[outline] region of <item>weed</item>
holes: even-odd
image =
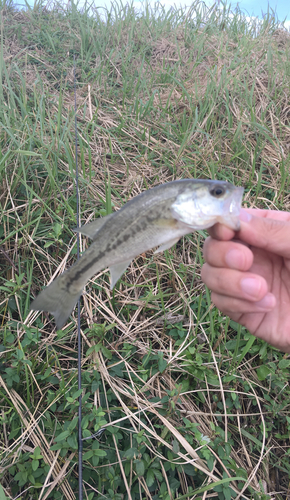
[[[48,10],[41,1],[19,12],[8,2],[1,2],[0,99],[0,223],[2,280],[0,286],[1,339],[0,350],[1,452],[0,475],[0,498],[77,499],[77,418],[80,393],[77,389],[77,352],[74,315],[62,331],[55,331],[49,315],[29,311],[30,302],[40,289],[76,260],[74,228],[76,224],[73,73],[73,55],[76,55],[81,217],[82,224],[117,210],[136,194],[162,182],[188,177],[224,179],[245,187],[245,205],[289,210],[289,36],[270,11],[262,21],[247,19],[238,8],[233,13],[226,4],[209,7],[195,1],[188,12],[147,5],[138,14],[131,5],[113,5],[107,11],[85,5],[81,10],[72,2]],[[206,491],[222,500],[238,497],[259,499],[287,497],[289,477],[289,359],[219,313],[211,304],[210,296],[201,281],[202,247],[206,231],[186,237],[165,254],[138,256],[111,293],[106,271],[89,282],[81,304],[82,351],[83,475],[86,499],[201,499]],[[86,239],[81,239],[81,252],[88,246]]]

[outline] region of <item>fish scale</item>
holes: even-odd
[[[132,260],[140,254],[158,246],[157,252],[167,250],[183,236],[199,229],[205,229],[220,222],[235,230],[239,230],[239,218],[243,189],[225,181],[218,181],[198,179],[183,179],[160,185],[146,191],[135,197],[124,205],[120,210],[103,218],[99,219],[76,230],[93,240],[92,244],[75,264],[55,280],[38,295],[31,305],[31,309],[47,311],[54,315],[58,330],[65,324],[84,288],[88,280],[104,268],[109,267],[111,275],[111,289],[122,275]]]

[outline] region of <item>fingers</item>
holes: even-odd
[[[203,251],[205,261],[212,266],[217,267],[227,267],[238,270],[243,271],[249,270],[253,263],[253,254],[250,249],[241,242],[231,241],[221,241],[211,238],[207,238],[205,241]]]
[[[237,233],[218,223],[209,230],[211,236],[204,242],[204,257],[206,262],[202,269],[201,275],[204,282],[212,291],[212,301],[222,312],[239,322],[245,315],[254,313],[250,324],[259,322],[263,313],[274,309],[276,305],[276,297],[269,292],[268,283],[271,290],[273,270],[272,268],[274,260],[282,256],[284,260],[290,257],[290,214],[276,211],[247,209],[242,209],[240,214],[241,228]],[[239,240],[232,240],[235,236]]]
[[[227,296],[236,305],[235,299],[251,302],[259,302],[264,299],[268,292],[268,286],[266,280],[261,276],[251,273],[243,272],[231,269],[225,268],[221,270],[220,268],[213,267],[206,263],[203,267],[201,273],[202,280],[215,293],[220,296]],[[264,308],[266,302],[261,304]]]
[[[235,235],[237,233],[231,229],[230,229],[224,225],[219,223],[216,223],[215,225],[210,228],[207,229],[207,230],[211,237],[216,239],[219,240],[223,240],[227,241],[232,239]]]
[[[220,223],[218,223],[208,229],[208,233],[214,238],[220,240],[224,240],[226,241],[231,239],[239,232],[236,232],[224,225]],[[251,219],[251,212],[254,210],[250,209],[241,209],[239,217],[241,221],[243,221],[247,222],[250,216]]]
[[[209,234],[216,239],[226,241],[230,240],[236,235],[241,240],[251,245],[271,252],[290,259],[290,213],[278,211],[250,209],[242,209],[240,213],[241,229],[236,233],[232,230],[221,224],[217,224],[208,230]]]
[[[276,303],[276,300],[273,294],[268,292],[268,285],[266,279],[261,275],[249,271],[253,269],[254,256],[252,250],[239,241],[219,241],[210,237],[206,239],[204,246],[204,257],[206,262],[203,266],[201,272],[201,277],[204,282],[212,291],[212,301],[222,312],[232,317],[244,313],[251,313],[272,310]]]
[[[244,209],[241,209],[241,215],[240,220],[244,220],[244,214],[245,212],[250,214],[256,217],[273,219],[283,221],[290,221],[290,212],[284,211],[273,210],[265,209],[258,209],[254,208],[246,209],[242,208]]]
[[[268,214],[261,211],[265,217],[258,216],[258,217],[253,216],[252,212],[248,211],[243,211],[243,216],[249,220],[241,222],[241,228],[238,234],[239,239],[251,245],[265,250],[281,256],[290,258],[290,220],[281,220],[272,218],[268,218]],[[269,217],[272,217],[270,212]]]
[[[262,300],[255,302],[245,300],[231,297],[212,292],[211,297],[212,301],[220,311],[234,319],[239,316],[243,314],[256,313],[266,312],[271,311],[275,307],[276,301],[275,297],[270,293],[265,295]],[[239,319],[235,319],[237,321]]]

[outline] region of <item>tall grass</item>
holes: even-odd
[[[290,37],[270,10],[262,21],[247,19],[240,10],[232,11],[228,5],[208,7],[195,1],[188,11],[146,5],[142,12],[136,12],[132,4],[114,4],[107,10],[86,6],[80,10],[76,4],[56,4],[49,10],[40,2],[25,11],[17,11],[10,2],[1,2],[0,102],[0,200],[1,273],[0,296],[1,325],[0,366],[1,435],[0,498],[45,499],[77,499],[77,423],[76,326],[75,313],[62,331],[56,331],[50,315],[29,311],[30,302],[40,289],[76,260],[76,242],[73,230],[76,224],[73,70],[73,59],[76,55],[81,215],[82,224],[116,210],[138,193],[163,182],[188,177],[225,179],[245,187],[244,205],[290,210],[289,179],[290,138],[289,115]],[[107,270],[88,283],[81,310],[82,335],[84,470],[84,499],[198,499],[210,495],[222,499],[241,498],[254,499],[287,498],[289,485],[289,358],[253,336],[212,307],[209,293],[200,281],[204,232],[185,237],[175,248],[158,255],[140,255],[110,293]],[[84,238],[81,243],[82,252],[89,245]]]

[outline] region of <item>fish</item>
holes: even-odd
[[[170,248],[183,236],[197,230],[206,229],[219,222],[236,231],[240,228],[239,214],[243,195],[243,188],[235,186],[229,182],[204,179],[181,179],[159,185],[141,193],[126,203],[120,210],[75,229],[79,233],[90,238],[93,242],[73,266],[63,273],[44,289],[40,293],[31,304],[31,310],[46,311],[54,316],[57,329],[61,329],[68,319],[84,289],[87,281],[100,271],[108,267],[110,271],[112,289],[135,257],[158,246],[155,253],[161,252]]]

